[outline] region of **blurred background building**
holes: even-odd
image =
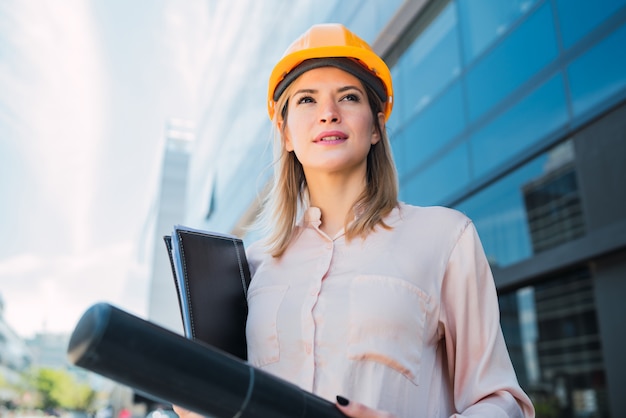
[[[109,400],[117,406],[123,405],[122,400],[129,406],[132,399],[132,391],[98,375],[72,365],[68,361],[66,353],[70,335],[60,333],[51,333],[44,330],[27,339],[21,338],[6,321],[3,315],[4,305],[2,295],[0,295],[0,416],[16,416],[14,412],[9,412],[15,408],[26,410],[31,407],[36,397],[35,393],[30,386],[38,370],[44,369],[66,371],[79,383],[87,383],[94,391],[110,393],[118,398]],[[98,407],[98,399],[94,399],[94,407]]]
[[[225,15],[214,22],[237,27],[237,36],[221,39],[224,58],[207,62],[207,69],[219,67],[221,76],[207,75],[201,87],[200,117],[196,122],[195,141],[189,155],[184,214],[156,233],[155,257],[167,261],[161,237],[175,223],[241,235],[248,244],[258,237],[245,230],[258,210],[258,200],[271,172],[270,125],[265,106],[268,74],[290,42],[314,23],[341,22],[372,44],[392,69],[396,102],[388,127],[399,172],[402,201],[417,205],[446,205],[462,211],[474,220],[493,269],[501,304],[503,329],[521,384],[533,398],[540,416],[587,417],[619,417],[626,408],[626,360],[622,354],[626,341],[623,324],[626,310],[626,180],[626,0],[487,0],[339,1],[322,2],[250,1],[246,15]],[[153,299],[161,314],[179,318],[174,292],[168,300]]]
[[[165,145],[159,189],[159,195],[156,201],[155,209],[156,213],[153,249],[151,281],[149,287],[149,293],[148,316],[151,321],[171,330],[178,331],[183,329],[176,298],[176,289],[163,237],[172,233],[173,226],[181,222],[184,218],[187,189],[187,177],[189,160],[194,138],[193,125],[189,120],[172,119],[168,123],[165,130]],[[172,315],[172,305],[176,310],[176,315]]]
[[[14,387],[18,385],[21,381],[21,374],[29,368],[33,361],[33,354],[25,342],[12,328],[6,321],[4,317],[4,301],[0,293],[0,405],[12,402],[19,396]]]

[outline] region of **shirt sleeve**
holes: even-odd
[[[534,409],[530,400],[519,385],[506,347],[500,324],[500,315],[496,290],[492,274],[474,225],[469,220],[450,254],[442,284],[441,317],[440,322],[445,343],[449,377],[453,389],[455,409],[460,412],[453,417],[534,417]]]

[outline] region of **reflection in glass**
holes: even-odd
[[[571,417],[608,417],[608,404],[606,390],[606,380],[594,299],[593,279],[588,268],[582,267],[541,282],[536,285],[501,295],[499,299],[502,315],[502,328],[520,383],[533,399],[538,416]]]
[[[444,147],[452,139],[462,131],[465,126],[463,111],[462,93],[460,85],[457,81],[450,89],[422,112],[397,135],[392,144],[397,155],[401,155],[402,161],[399,165],[398,170],[400,176],[413,169]]]
[[[534,348],[527,353],[525,349],[528,344],[536,341],[536,324],[533,322],[528,324],[529,327],[534,326],[533,334],[529,335],[525,327],[521,325],[523,320],[522,315],[524,311],[521,306],[518,296],[514,291],[510,293],[499,296],[500,321],[509,354],[516,371],[517,378],[522,387],[528,388],[529,382],[533,382],[536,375],[536,354],[534,360],[535,366],[535,370],[531,370],[532,358],[527,355],[535,355],[536,349]]]
[[[556,0],[557,11],[564,47],[567,49],[579,40],[613,14],[626,5],[626,0],[595,0],[592,4],[587,0]]]
[[[354,9],[351,13],[346,13],[346,16],[352,16],[346,23],[350,30],[357,34],[371,45],[385,25],[396,11],[402,2],[402,0],[386,0],[384,3],[377,0],[362,0],[358,2],[351,2],[339,1],[343,8],[347,5],[352,5]],[[333,14],[331,14],[330,21],[336,21]],[[320,6],[317,2],[313,2],[318,9]]]
[[[442,204],[445,198],[467,186],[470,180],[468,151],[466,143],[463,143],[450,151],[432,165],[421,171],[415,176],[406,180],[401,178],[400,191],[400,199],[408,203],[422,206]]]
[[[519,87],[531,77],[551,62],[557,57],[558,51],[550,3],[546,3],[533,13],[528,19],[497,47],[479,61],[467,74],[467,83],[470,119],[475,120]]]
[[[479,177],[505,162],[522,151],[529,148],[551,132],[565,124],[568,118],[563,79],[561,75],[557,75],[541,86],[492,123],[476,133],[470,139],[472,158],[475,176]]]
[[[462,38],[465,58],[465,62],[469,63],[485,49],[497,39],[501,37],[519,18],[527,13],[537,0],[483,0],[478,2],[474,0],[458,0],[460,25],[462,29]]]
[[[626,26],[622,26],[592,49],[587,52],[571,64],[568,69],[568,73],[573,104],[574,115],[580,115],[626,87],[626,54],[623,49],[626,44]]]
[[[472,218],[480,234],[488,258],[491,264],[503,267],[528,258],[535,254],[584,235],[586,233],[579,189],[576,179],[573,142],[568,140],[536,158],[490,186],[458,205],[457,208]]]
[[[523,185],[524,200],[534,254],[538,253],[575,239],[584,235],[585,229],[583,214],[578,188],[574,162],[571,161],[547,172],[544,176]]]
[[[394,89],[403,92],[398,97],[398,107],[406,107],[406,117],[410,117],[429,104],[448,83],[460,74],[460,64],[455,3],[451,2],[424,31],[406,51],[397,63],[398,69],[401,73],[397,85]]]

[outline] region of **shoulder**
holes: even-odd
[[[268,254],[267,246],[265,245],[263,240],[257,240],[246,246],[246,255],[249,262],[262,258]]]
[[[439,206],[422,207],[401,203],[385,219],[385,223],[391,228],[385,232],[381,232],[383,236],[387,236],[395,242],[420,253],[445,260],[457,245],[464,233],[473,227],[471,219],[458,210]]]
[[[421,216],[436,217],[440,219],[461,220],[470,219],[465,214],[455,209],[442,206],[418,206],[400,202],[398,205],[399,213],[406,215],[416,215]]]
[[[250,270],[250,271],[253,276],[256,270],[257,270],[259,265],[263,263],[268,257],[271,258],[266,246],[262,240],[257,240],[246,246],[246,256]]]
[[[429,206],[425,207],[412,205],[404,203],[400,203],[397,210],[397,216],[391,223],[395,221],[421,228],[423,228],[427,231],[439,231],[440,233],[445,231],[461,233],[472,223],[471,219],[461,212],[455,209],[441,206]]]

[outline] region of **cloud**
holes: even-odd
[[[43,257],[31,254],[25,254],[0,262],[0,280],[6,321],[23,337],[29,337],[40,331],[67,333],[71,332],[82,314],[92,304],[103,301],[108,302],[141,316],[145,316],[145,305],[148,282],[148,270],[145,264],[139,264],[136,260],[136,247],[130,243],[123,243],[76,256],[59,256]],[[132,296],[127,293],[129,286],[132,290]]]
[[[39,231],[40,240],[65,239],[65,245],[78,249],[87,244],[91,230],[88,216],[93,193],[94,167],[104,140],[104,107],[106,86],[100,58],[101,50],[87,3],[77,0],[64,2],[29,2],[11,1],[3,7],[8,25],[0,28],[6,40],[8,53],[3,58],[4,64],[0,66],[0,88],[4,93],[1,104],[7,108],[12,116],[4,130],[0,123],[0,134],[14,143],[14,152],[21,168],[12,177],[16,183],[7,199],[16,209],[6,209],[13,224],[17,224],[22,232]],[[58,235],[57,225],[65,225],[64,235]],[[53,233],[45,234],[51,225]],[[28,242],[18,242],[24,246],[28,247]]]
[[[172,117],[191,118],[197,108],[198,80],[210,54],[207,38],[214,30],[211,12],[218,5],[202,0],[186,2],[86,2],[82,0],[24,2],[19,0],[0,1],[0,35],[2,50],[0,65],[0,199],[0,227],[4,238],[0,243],[0,291],[5,301],[5,317],[20,335],[28,336],[40,331],[68,332],[88,305],[105,299],[140,315],[146,310],[149,276],[146,260],[139,261],[136,253],[151,251],[152,243],[145,238],[154,221],[148,212],[152,206],[158,184],[165,122]],[[231,6],[220,5],[223,14]],[[146,248],[137,252],[135,245]]]

